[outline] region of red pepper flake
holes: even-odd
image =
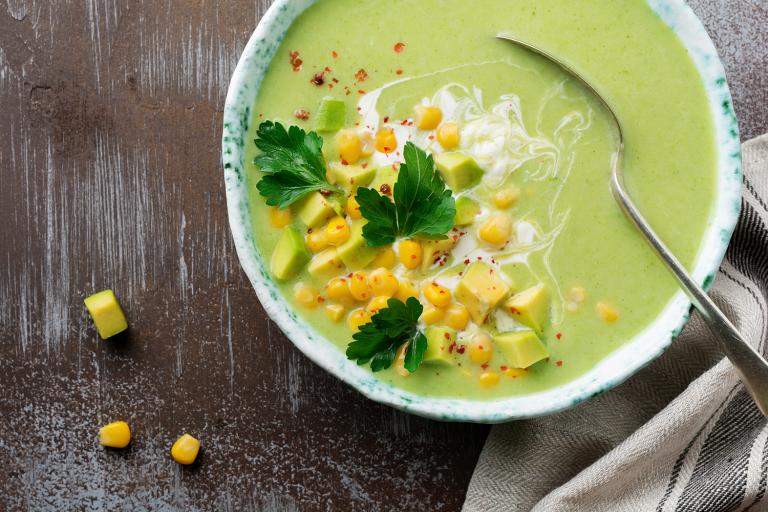
[[[408,122],[407,120],[403,120],[400,124],[403,126],[406,126]]]
[[[368,164],[369,163],[365,162],[361,164],[361,167],[364,169],[366,169],[368,165]]]
[[[482,256],[477,256],[476,260],[477,259],[478,260],[482,260]]]
[[[461,345],[456,348],[457,353],[462,354],[464,354],[466,349],[465,345]]]
[[[508,368],[506,365],[501,365],[500,367],[500,371],[505,372],[509,369]]]
[[[361,68],[355,72],[355,80],[356,78],[357,82],[362,82],[368,79],[368,74],[365,69]]]
[[[313,228],[308,228],[306,232],[308,233],[308,234],[313,232]]]
[[[337,57],[338,59],[338,53],[336,51],[332,51],[331,54],[332,58],[336,59]]]
[[[560,360],[560,361],[555,362],[556,366],[561,367],[563,366],[563,361]]]
[[[299,57],[299,52],[296,50],[289,52],[290,63],[294,72],[300,71],[302,66],[303,61]]]
[[[294,117],[295,117],[300,120],[308,120],[310,116],[310,112],[304,109],[301,109],[301,108],[294,111]]]
[[[557,332],[555,336],[556,338],[556,339],[560,340],[562,336],[562,333],[558,332],[558,334]]]
[[[357,108],[358,113],[359,112],[363,109],[359,106]]]
[[[470,261],[469,259],[465,259],[463,263],[466,265],[467,265],[471,262]]]
[[[489,365],[487,364],[489,363],[485,363],[481,365],[481,367],[483,370],[487,369]]]
[[[315,73],[310,81],[313,85],[317,86],[321,86],[325,83],[324,76],[324,72],[318,72],[316,73]]]
[[[518,309],[514,307],[510,307],[510,313],[514,314],[515,315],[519,315],[521,314],[519,310]]]
[[[460,276],[463,276],[464,272],[463,274],[463,271],[461,271],[457,274]]]
[[[403,73],[403,69],[399,68],[397,69],[396,69],[395,73],[398,75],[402,75]]]
[[[450,344],[448,348],[449,353],[453,353],[453,352],[456,347],[456,343],[454,342]]]
[[[366,91],[362,89],[358,89],[357,93],[362,95],[366,94]]]
[[[349,273],[347,276],[348,278],[352,278],[353,277],[353,273]]]
[[[348,161],[347,161],[343,159],[341,159],[341,162],[342,166],[346,166],[349,165]]]
[[[331,73],[332,71],[332,69],[331,68],[326,66],[324,69],[325,73]]]
[[[325,298],[321,296],[318,296],[317,298],[317,302],[319,303],[323,303],[325,300]]]
[[[383,119],[383,122],[386,123],[389,121],[389,117],[387,116],[386,115]]]
[[[387,184],[385,183],[380,186],[380,192],[385,195],[390,195],[391,193],[391,187]]]
[[[398,54],[403,52],[405,48],[405,43],[399,42],[398,42],[394,45],[393,50],[396,52],[394,53],[398,53]]]
[[[451,336],[450,335],[448,332],[445,332],[444,335],[445,339],[450,339]]]
[[[322,196],[327,197],[329,197],[332,193],[331,191],[324,189],[322,189],[318,191]]]
[[[339,80],[338,79],[334,77],[333,79],[332,77],[332,82],[333,82],[337,84],[339,83]]]
[[[428,138],[430,140],[434,140],[435,138],[435,136],[433,135],[429,135]]]

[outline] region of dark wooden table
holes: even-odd
[[[78,2],[0,0],[0,510],[458,510],[487,430],[482,426],[438,423],[403,414],[371,402],[317,368],[299,353],[267,318],[239,266],[228,231],[219,149],[222,107],[230,74],[246,41],[268,2],[183,0],[86,0]],[[764,0],[696,0],[692,6],[704,19],[726,63],[745,139],[767,130],[768,121],[768,7]],[[102,288],[114,288],[132,325],[127,335],[108,343],[99,340],[82,304],[83,297]],[[106,451],[97,444],[98,427],[114,419],[128,420],[135,439],[126,451]],[[170,444],[184,431],[199,437],[205,448],[199,464],[182,469],[169,458]]]

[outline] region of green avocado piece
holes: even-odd
[[[494,344],[504,356],[511,367],[516,368],[526,368],[543,359],[550,357],[546,348],[534,331],[527,330],[505,333],[501,333],[493,337]]]
[[[338,214],[341,208],[334,200],[325,197],[319,192],[313,192],[305,198],[302,198],[297,204],[297,214],[301,221],[309,228],[314,228],[323,224],[328,220]]]
[[[371,166],[365,168],[360,165],[344,165],[338,162],[335,162],[330,165],[330,175],[334,182],[344,188],[348,193],[352,193],[359,187],[365,187],[373,180],[376,174],[376,169]]]
[[[422,362],[425,364],[430,364],[446,366],[452,366],[455,362],[451,352],[450,347],[456,340],[456,333],[453,329],[446,327],[428,326],[425,332],[425,336],[427,339],[427,348],[424,354]]]
[[[330,278],[339,275],[343,269],[344,265],[339,258],[336,248],[329,248],[313,256],[308,266],[308,270],[309,274],[317,278]]]
[[[500,277],[500,273],[485,263],[481,262],[474,262],[465,272],[455,289],[455,297],[466,307],[475,323],[482,325],[487,319],[492,309],[496,307],[507,295],[510,289],[504,280]]]
[[[448,257],[458,242],[459,238],[456,233],[449,233],[446,239],[438,240],[422,240],[423,256],[421,268],[422,272],[426,272],[443,257]]]
[[[89,296],[84,299],[84,303],[96,326],[98,333],[102,339],[107,339],[127,329],[127,320],[112,290],[107,289]]]
[[[455,209],[456,211],[454,223],[457,226],[465,226],[471,224],[475,221],[475,217],[481,212],[481,208],[479,204],[470,198],[465,196],[462,196],[457,199],[455,203]]]
[[[366,267],[378,255],[378,248],[368,246],[362,232],[364,222],[354,222],[351,227],[350,232],[350,237],[345,243],[338,247],[337,254],[341,261],[351,270],[357,270]]]
[[[436,155],[434,159],[437,168],[448,187],[455,192],[459,192],[475,186],[482,179],[483,172],[474,159],[462,153],[456,152],[449,152]]]
[[[546,287],[542,284],[538,284],[512,296],[504,303],[504,309],[510,313],[515,320],[533,329],[540,334],[542,333],[549,317],[549,301]]]
[[[270,266],[272,274],[279,280],[286,280],[295,276],[301,269],[301,267],[309,261],[310,255],[307,249],[303,238],[296,228],[291,226],[284,228],[272,254]]]
[[[343,127],[345,123],[345,103],[341,100],[336,99],[329,97],[321,98],[315,117],[315,130],[322,132],[333,132],[337,131]]]

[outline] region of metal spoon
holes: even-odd
[[[768,417],[768,363],[740,334],[735,327],[698,284],[693,279],[682,265],[661,240],[646,221],[632,200],[626,189],[621,171],[624,145],[623,131],[617,115],[602,95],[572,68],[549,53],[529,43],[506,34],[500,34],[496,37],[511,42],[543,57],[556,64],[574,77],[601,102],[612,117],[616,127],[618,138],[618,148],[612,162],[611,188],[615,198],[626,215],[637,228],[677,280],[716,337],[722,350],[740,374],[742,380],[761,412]]]

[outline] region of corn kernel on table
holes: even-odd
[[[267,1],[103,0],[64,2],[9,0],[0,5],[0,376],[0,510],[305,510],[458,510],[487,430],[485,426],[437,423],[397,412],[369,401],[319,369],[295,349],[265,315],[237,261],[228,230],[219,150],[223,103],[230,74]],[[692,0],[691,5],[706,22],[727,66],[744,139],[757,135],[768,128],[768,31],[768,5],[758,0]],[[101,340],[82,302],[86,295],[113,288],[127,317],[130,329],[107,342]],[[99,428],[119,419],[130,423],[131,443],[125,450],[107,450],[99,444]],[[196,463],[183,467],[171,459],[171,445],[185,432],[200,440],[202,449]]]

